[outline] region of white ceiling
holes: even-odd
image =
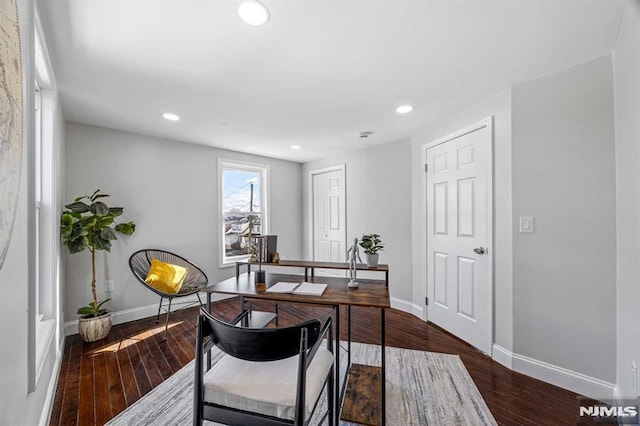
[[[324,157],[328,150],[361,147],[405,138],[421,126],[513,84],[541,76],[607,54],[615,47],[624,0],[262,0],[271,12],[271,21],[263,27],[249,27],[237,17],[238,0],[37,0],[66,120],[303,162]],[[396,105],[413,104],[415,111],[403,117],[395,113]],[[177,123],[161,119],[162,112],[174,112],[183,118]],[[366,140],[357,137],[362,130],[375,132]],[[292,144],[302,145],[302,150],[290,150]]]

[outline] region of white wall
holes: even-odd
[[[494,117],[494,229],[493,242],[494,264],[494,358],[519,371],[585,394],[610,397],[615,368],[615,203],[612,74],[610,57],[605,57],[542,78],[514,86],[450,116],[428,125],[412,136],[412,156],[413,302],[420,305],[426,292],[425,246],[422,183],[424,168],[422,153],[424,145],[490,116]],[[536,233],[519,235],[517,217],[532,214],[536,220]]]
[[[3,367],[0,371],[0,392],[3,396],[3,408],[0,412],[0,424],[25,424],[23,417],[27,405],[28,383],[27,371],[28,367],[28,327],[28,265],[27,260],[28,246],[27,223],[27,172],[26,149],[23,154],[20,193],[16,217],[10,243],[6,257],[0,273],[0,282],[3,288],[3,296],[0,300],[0,340],[11,344],[0,345],[0,363]]]
[[[389,264],[390,270],[390,294],[393,299],[392,304],[404,304],[404,309],[411,309],[411,246],[412,238],[410,218],[411,190],[410,170],[407,166],[410,161],[410,142],[406,139],[361,150],[336,153],[329,153],[325,159],[304,164],[302,171],[303,187],[305,191],[303,212],[304,224],[304,259],[312,259],[312,238],[310,218],[311,200],[309,190],[309,172],[318,169],[339,164],[346,164],[346,197],[347,245],[355,238],[359,238],[364,234],[376,233],[380,234],[386,248],[380,253],[380,263]]]
[[[248,161],[269,166],[270,196],[270,233],[278,235],[278,250],[283,257],[291,259],[300,258],[302,237],[300,164],[222,150],[214,148],[145,136],[114,130],[67,122],[66,193],[69,202],[77,196],[91,193],[98,188],[112,196],[107,200],[111,205],[124,207],[123,221],[133,220],[138,227],[132,236],[123,236],[113,243],[111,254],[100,252],[97,258],[99,298],[105,298],[104,279],[114,280],[115,291],[107,296],[113,298],[108,307],[113,311],[135,310],[158,303],[158,297],[137,282],[128,267],[128,258],[134,251],[144,248],[161,248],[180,254],[200,266],[212,283],[233,276],[235,268],[219,268],[219,243],[218,214],[220,210],[217,198],[218,158]],[[66,321],[76,320],[75,309],[86,304],[90,298],[90,264],[88,251],[66,256],[67,276]]]
[[[544,362],[611,383],[615,381],[616,312],[615,265],[615,183],[612,62],[609,55],[578,66],[512,87],[513,267],[514,352]],[[518,230],[519,216],[534,216],[534,234],[521,234]]]
[[[640,3],[636,0],[627,0],[625,4],[624,15],[618,42],[613,57],[614,69],[615,124],[616,142],[617,248],[617,376],[618,393],[627,398],[634,398],[634,384],[632,378],[632,360],[640,368],[640,274],[639,270],[640,248],[640,60]]]
[[[0,392],[2,399],[0,414],[0,425],[29,425],[46,424],[53,401],[63,341],[55,338],[45,350],[44,363],[39,378],[31,392],[28,385],[29,372],[35,368],[34,364],[32,327],[33,305],[33,246],[30,245],[33,207],[29,201],[33,190],[33,182],[29,175],[33,168],[33,155],[32,148],[34,133],[34,105],[33,101],[34,79],[33,48],[34,18],[33,2],[29,0],[18,0],[23,69],[24,104],[23,113],[23,152],[17,212],[8,252],[0,273],[0,282],[3,292],[0,302],[0,341],[5,342],[0,347]],[[64,151],[63,134],[58,128],[54,140],[54,156],[58,157]],[[63,119],[57,110],[54,122],[58,123]],[[60,312],[54,312],[54,317],[59,318]],[[62,330],[59,322],[56,329]],[[54,204],[61,200],[55,199]]]
[[[424,170],[422,159],[423,146],[433,141],[492,116],[494,120],[493,161],[494,167],[493,186],[494,202],[493,246],[494,262],[494,342],[507,350],[512,349],[512,256],[511,169],[511,92],[507,89],[496,94],[452,115],[424,127],[412,137],[411,167],[412,171],[412,226],[414,233],[412,262],[413,266],[413,302],[423,307],[426,294],[426,231],[423,225],[424,221],[421,208],[425,196],[422,192],[422,181]]]

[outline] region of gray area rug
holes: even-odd
[[[387,424],[391,426],[420,425],[496,425],[495,421],[462,362],[459,356],[387,347],[386,356]],[[131,426],[188,425],[192,423],[193,379],[193,362],[191,362],[145,396],[107,423],[111,426]],[[364,344],[352,343],[352,362],[367,365],[380,365],[380,346]],[[322,406],[315,410],[317,418],[325,410]],[[222,355],[214,349],[213,358],[214,362]],[[341,366],[345,364],[342,360],[345,355],[341,351]],[[211,422],[205,422],[209,426],[216,424]],[[326,397],[321,400],[326,406]],[[345,426],[351,424],[344,422],[340,423]],[[314,418],[311,424],[317,424]]]

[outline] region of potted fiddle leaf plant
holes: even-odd
[[[364,249],[366,262],[369,267],[375,267],[378,265],[379,257],[379,251],[383,250],[385,244],[380,240],[380,235],[376,234],[366,234],[362,236],[358,244]]]
[[[71,203],[66,205],[61,217],[61,240],[71,254],[82,252],[86,250],[90,252],[91,269],[92,273],[91,288],[93,299],[88,305],[77,310],[79,317],[78,330],[80,335],[85,342],[91,342],[99,340],[107,336],[111,328],[111,313],[102,307],[109,299],[99,302],[97,297],[96,278],[96,252],[100,250],[110,252],[112,241],[117,239],[116,233],[127,235],[133,234],[135,230],[135,224],[131,221],[117,224],[116,219],[122,215],[124,210],[122,207],[108,207],[104,199],[110,196],[102,193],[98,189],[91,195],[80,196]]]

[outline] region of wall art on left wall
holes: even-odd
[[[17,204],[20,181],[20,173],[22,158],[23,132],[22,128],[23,124],[22,67],[18,16],[17,11],[17,0],[0,0],[0,269],[2,268],[11,237]]]

